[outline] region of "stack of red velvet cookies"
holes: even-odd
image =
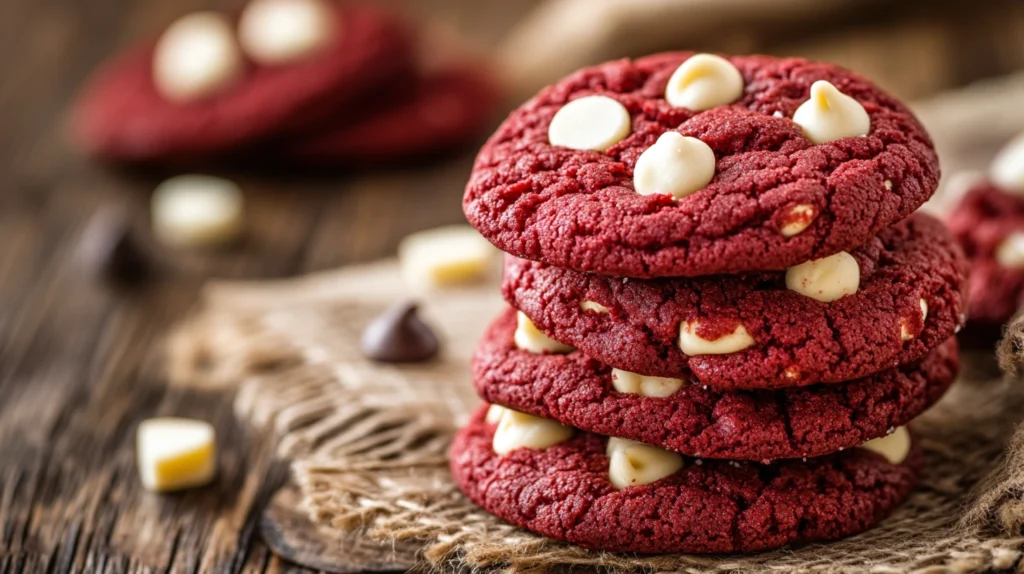
[[[476,390],[486,402],[453,442],[451,466],[460,488],[481,507],[518,526],[590,548],[644,553],[753,551],[855,534],[878,522],[905,499],[922,472],[922,455],[905,425],[941,397],[955,378],[965,262],[947,229],[935,219],[914,212],[936,189],[939,165],[928,135],[905,107],[864,78],[834,66],[802,60],[673,53],[585,68],[539,94],[510,116],[479,154],[463,203],[467,218],[483,235],[508,254],[502,290],[511,307],[487,329],[472,363]]]

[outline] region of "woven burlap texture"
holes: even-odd
[[[357,528],[380,540],[420,540],[424,560],[437,567],[491,567],[519,571],[539,571],[581,566],[695,572],[961,572],[1020,569],[1024,540],[1019,536],[1024,517],[1024,432],[1013,434],[1024,405],[1022,386],[999,376],[992,352],[965,356],[965,373],[946,398],[914,424],[927,455],[923,481],[897,513],[872,531],[846,540],[747,556],[716,557],[681,555],[646,557],[594,552],[543,538],[510,526],[475,507],[456,488],[448,472],[446,451],[450,438],[478,402],[471,389],[467,362],[479,335],[502,306],[494,283],[424,295],[424,314],[446,341],[442,358],[415,366],[378,365],[363,359],[358,350],[360,332],[371,318],[411,293],[391,261],[291,281],[211,285],[202,308],[171,340],[170,372],[176,384],[237,385],[236,409],[239,417],[255,425],[273,427],[280,441],[280,456],[291,461],[294,479],[301,489],[304,508],[326,536]],[[1024,321],[1012,325],[1001,358],[1005,366],[1019,365]]]

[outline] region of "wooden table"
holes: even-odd
[[[239,427],[232,415],[229,393],[168,388],[160,362],[160,341],[193,304],[200,284],[209,277],[280,277],[388,255],[406,232],[461,220],[459,201],[473,154],[432,165],[356,174],[230,174],[245,188],[250,213],[248,241],[236,250],[211,254],[172,254],[155,280],[131,289],[116,288],[96,279],[79,260],[77,246],[92,214],[103,205],[121,205],[144,223],[149,190],[166,174],[109,170],[74,155],[62,138],[63,112],[74,90],[90,69],[114,49],[155,31],[179,14],[216,3],[199,0],[1,0],[0,5],[0,571],[222,571],[226,572],[305,571],[273,557],[255,532],[261,508],[284,478],[281,464],[273,462],[270,442]],[[1019,2],[994,2],[988,11],[962,4],[919,19],[902,11],[893,21],[853,20],[850,30],[821,39],[760,46],[774,50],[817,52],[879,68],[895,92],[913,96],[1004,70],[1024,59],[1024,54],[986,51],[972,44],[955,60],[933,54],[937,39],[997,37],[1017,48],[1024,19]],[[156,415],[180,415],[208,419],[216,424],[222,449],[220,478],[209,487],[168,497],[142,491],[134,467],[134,431],[139,420]],[[482,2],[446,0],[442,2],[408,2],[419,12],[429,11],[490,46],[536,0]],[[906,25],[917,31],[898,58],[876,61],[879,32]]]

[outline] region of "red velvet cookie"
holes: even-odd
[[[885,518],[907,497],[918,477],[922,456],[915,446],[903,462],[895,465],[879,454],[858,447],[825,457],[761,465],[757,463],[684,459],[682,469],[658,481],[617,490],[609,480],[609,457],[605,454],[607,438],[579,431],[569,440],[540,451],[520,447],[501,457],[491,448],[495,427],[485,421],[486,408],[482,408],[456,437],[451,450],[451,469],[459,487],[476,504],[506,521],[545,536],[599,550],[647,553],[721,553],[761,551],[798,543],[836,539],[864,531]]]
[[[362,106],[367,95],[397,78],[412,76],[414,65],[411,33],[395,18],[377,10],[334,3],[337,30],[341,30],[330,43],[304,59],[292,63],[269,66],[246,61],[243,76],[223,92],[198,101],[184,103],[172,102],[158,92],[153,80],[154,43],[133,50],[102,67],[89,82],[74,105],[71,128],[73,139],[90,154],[117,161],[148,162],[187,159],[230,152],[287,132],[303,129],[346,106]]]
[[[745,83],[740,98],[733,103],[698,112],[667,104],[665,93],[670,78],[691,53],[668,53],[635,60],[618,60],[582,70],[543,91],[512,114],[480,152],[463,200],[467,219],[500,249],[520,257],[587,272],[643,278],[781,269],[861,245],[881,229],[909,215],[935,191],[940,171],[930,138],[908,109],[863,77],[829,64],[761,56],[730,57]],[[710,184],[678,200],[660,193],[641,195],[635,190],[634,173],[639,157],[670,130],[704,141],[717,159]],[[599,94],[620,102],[629,134],[603,152],[573,149],[548,143],[553,118],[570,101]],[[869,134],[814,145],[792,119],[817,80],[826,80],[859,103],[870,119]]]
[[[860,278],[856,292],[830,302],[820,301],[787,288],[786,272],[770,272],[691,278],[637,280],[591,275],[512,258],[506,262],[503,292],[508,303],[527,314],[543,332],[611,366],[640,374],[688,379],[720,390],[777,388],[850,380],[918,359],[953,335],[963,321],[962,291],[964,287],[966,260],[943,224],[927,215],[919,214],[884,230],[851,253],[849,264],[859,268]],[[747,335],[746,347],[736,346],[722,354],[685,353],[680,345],[684,325],[696,326],[694,334],[712,342],[742,328]]]
[[[512,339],[517,323],[512,310],[501,315],[488,329],[474,355],[472,364],[475,389],[483,400],[592,432],[627,438],[697,457],[762,461],[819,456],[863,444],[909,422],[940,398],[955,378],[959,365],[955,338],[951,338],[920,361],[843,384],[771,391],[745,391],[717,392],[700,385],[682,385],[676,392],[662,391],[653,396],[615,390],[612,369],[576,350],[567,354],[534,354],[518,349]]]
[[[950,216],[948,222],[951,230],[962,246],[971,265],[971,280],[968,296],[970,321],[1000,325],[1011,318],[1024,302],[1024,198],[999,188],[988,181],[971,188]]]

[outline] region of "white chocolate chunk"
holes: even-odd
[[[252,0],[245,9],[240,17],[238,33],[239,42],[246,53],[252,60],[265,65],[277,65],[298,61],[313,54],[331,42],[337,32],[334,28],[335,19],[332,8],[322,0]]]
[[[890,180],[886,180],[882,183],[886,189],[891,191],[893,188],[893,182]]]
[[[152,491],[165,492],[201,486],[211,482],[216,472],[216,455],[215,432],[213,426],[203,421],[179,418],[153,418],[142,422],[137,429],[137,466],[144,487]]]
[[[842,93],[833,84],[820,79],[811,86],[809,99],[798,107],[793,117],[793,121],[801,126],[806,137],[817,145],[848,137],[865,136],[870,130],[870,118],[861,104],[854,99]]]
[[[860,269],[856,259],[846,252],[841,252],[834,255],[800,264],[788,269],[786,275],[786,284],[788,289],[822,302],[831,302],[858,291],[860,280]]]
[[[684,384],[684,380],[672,378],[651,376],[646,376],[613,368],[611,376],[613,386],[618,392],[636,394],[646,397],[656,397],[661,398],[670,396],[677,392]]]
[[[237,238],[242,232],[244,225],[243,195],[238,186],[232,182],[221,178],[197,175],[184,175],[169,179],[157,187],[152,197],[151,212],[154,234],[164,243],[180,247],[205,247],[225,244]]]
[[[567,103],[554,116],[549,127],[548,135],[551,145],[567,147],[572,149],[583,150],[603,151],[626,138],[631,132],[631,118],[625,107],[616,100],[606,96],[594,95],[582,97]]]
[[[753,345],[755,342],[742,324],[738,324],[732,333],[720,337],[714,340],[707,340],[695,333],[699,323],[695,321],[683,321],[680,325],[679,347],[686,355],[707,355],[728,354],[737,352]]]
[[[901,324],[901,340],[905,342],[915,338],[916,334],[910,330],[909,323],[906,319]],[[921,313],[922,326],[927,319],[928,307],[926,300],[922,298],[919,302]]]
[[[529,318],[520,310],[517,314],[517,326],[514,336],[514,342],[519,349],[536,354],[558,354],[571,352],[573,347],[559,342],[549,337],[539,330]]]
[[[911,439],[909,433],[905,427],[900,427],[887,436],[871,440],[860,446],[863,448],[875,452],[883,456],[892,464],[897,465],[903,463],[906,459],[910,451],[911,445]]]
[[[640,195],[663,194],[679,199],[704,188],[715,176],[716,159],[713,151],[707,144],[697,138],[687,137],[675,132],[666,132],[660,136],[656,143],[641,154],[634,169],[634,188]]]
[[[487,411],[485,418],[486,422],[490,424],[497,424],[508,409],[500,405],[492,404]]]
[[[996,260],[1002,267],[1015,270],[1020,269],[1024,269],[1024,232],[1020,231],[1015,231],[1008,234],[997,247],[995,253]]]
[[[683,458],[680,454],[630,440],[613,437],[609,438],[606,450],[609,461],[609,479],[613,486],[620,490],[630,486],[650,484],[673,474],[681,469],[684,463]]]
[[[537,450],[543,450],[567,440],[573,435],[573,428],[562,425],[555,421],[534,416],[509,409],[505,409],[501,417],[494,435],[492,445],[494,451],[501,456],[519,448],[527,448]]]
[[[440,287],[472,282],[484,278],[493,266],[497,253],[496,249],[474,229],[467,225],[452,225],[416,232],[403,239],[398,248],[398,252],[402,274],[406,281],[413,285]]]
[[[780,233],[787,238],[792,237],[801,233],[809,227],[816,217],[817,213],[814,206],[806,204],[800,204],[791,208],[784,218]]]
[[[737,100],[742,96],[744,88],[744,80],[738,69],[729,61],[718,56],[706,53],[693,55],[674,72],[667,85],[665,96],[668,103],[674,107],[683,107],[696,111],[704,111],[712,108],[729,104]]]
[[[237,80],[244,70],[244,63],[230,21],[223,15],[213,12],[197,12],[181,18],[171,25],[158,40],[153,54],[152,77],[156,90],[168,101],[183,103],[202,99],[223,91]]]
[[[595,312],[599,314],[605,314],[609,313],[609,309],[603,305],[594,301],[585,300],[580,303],[581,309],[585,311],[591,311]]]
[[[1024,193],[1024,133],[1010,141],[997,155],[990,167],[990,174],[993,182],[1001,188],[1013,193]]]

